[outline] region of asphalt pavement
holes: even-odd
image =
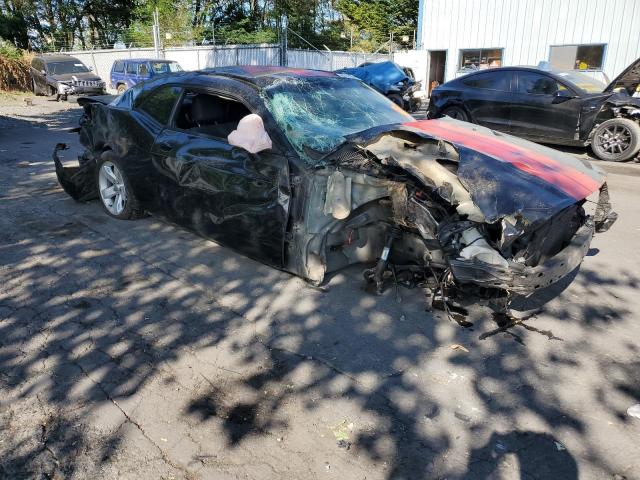
[[[391,289],[379,298],[363,291],[361,268],[353,267],[334,276],[325,288],[314,288],[295,277],[257,263],[216,244],[151,217],[130,223],[109,218],[96,202],[77,204],[58,187],[50,157],[55,144],[62,141],[72,145],[64,160],[71,161],[81,152],[76,136],[62,130],[77,123],[79,107],[38,98],[32,108],[17,100],[0,103],[0,478],[331,479],[640,479],[640,419],[627,415],[627,409],[640,401],[639,242],[640,165],[606,166],[611,198],[620,218],[611,231],[597,236],[574,281],[555,287],[539,313],[509,328],[499,328],[486,308],[471,309],[468,319],[474,325],[465,329],[438,311],[430,311],[421,289]]]

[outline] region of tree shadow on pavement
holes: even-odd
[[[595,272],[585,266],[568,289],[528,325],[549,326],[565,340],[559,348],[537,332],[514,326],[523,343],[504,332],[481,341],[480,333],[495,327],[484,309],[470,313],[476,328],[463,329],[442,315],[427,311],[423,291],[400,289],[401,303],[392,290],[377,298],[363,292],[360,268],[351,268],[333,277],[326,291],[309,287],[301,280],[254,262],[210,242],[151,218],[136,222],[119,222],[104,215],[96,203],[75,204],[59,190],[42,190],[53,177],[51,164],[20,170],[0,165],[4,198],[0,208],[0,464],[0,473],[10,478],[100,476],[113,479],[123,471],[156,476],[208,477],[217,472],[254,478],[317,478],[335,470],[344,478],[496,478],[497,472],[508,478],[577,478],[580,462],[597,475],[617,473],[621,461],[608,456],[595,439],[589,417],[582,414],[568,390],[579,387],[582,396],[604,398],[617,390],[616,408],[638,392],[632,389],[633,366],[616,365],[616,378],[565,384],[569,376],[578,368],[610,368],[598,361],[604,354],[582,329],[629,322],[632,315],[623,301],[570,301],[570,291],[636,289],[635,272]],[[268,463],[265,471],[249,470]],[[579,449],[580,461],[571,453]]]

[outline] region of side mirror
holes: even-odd
[[[42,69],[44,70],[42,70],[39,72],[43,75],[46,75],[46,70]]]
[[[240,147],[251,153],[255,153],[272,148],[272,142],[264,127],[263,121],[259,115],[255,114],[249,114],[240,120],[236,128],[228,136],[228,144],[235,146]]]
[[[555,104],[562,103],[577,97],[570,92],[571,91],[564,89],[566,90],[559,90],[555,92],[553,96],[554,96],[552,103]]]

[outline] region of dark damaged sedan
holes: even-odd
[[[345,78],[327,72],[270,67],[235,67],[169,75],[137,86],[118,97],[89,97],[78,100],[85,109],[79,133],[86,150],[76,166],[63,166],[54,152],[58,178],[67,192],[79,202],[99,198],[107,214],[122,219],[136,219],[148,211],[274,267],[294,273],[318,285],[331,273],[352,264],[363,264],[365,280],[379,293],[391,282],[432,287],[436,298],[498,299],[507,304],[513,294],[528,295],[559,280],[580,265],[594,233],[607,230],[614,220],[603,175],[589,164],[541,146],[452,119],[417,121],[383,96],[354,78]],[[583,209],[589,196],[598,204],[592,216]]]
[[[507,67],[478,71],[450,81],[433,90],[429,107],[429,119],[444,116],[471,122],[538,142],[574,146],[590,146],[595,155],[600,159],[612,161],[623,161],[633,158],[640,150],[640,98],[632,97],[640,84],[640,59],[632,64],[608,85],[577,71],[554,71],[529,67]]]

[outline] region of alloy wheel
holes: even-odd
[[[105,161],[100,168],[98,180],[101,200],[108,211],[112,214],[116,216],[120,215],[123,211],[126,205],[127,197],[126,187],[121,173],[116,165],[109,161]]]
[[[596,140],[598,146],[602,148],[602,150],[611,155],[617,155],[626,151],[629,147],[631,143],[632,133],[625,125],[611,125],[598,134]]]

